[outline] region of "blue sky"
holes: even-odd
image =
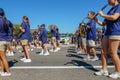
[[[46,28],[47,27],[52,24],[56,24],[59,28],[61,33],[65,32],[72,33],[70,32],[74,33],[77,28],[79,24],[82,20],[86,16],[89,11],[94,11],[96,12],[104,6],[107,2],[107,0],[0,0],[0,7],[4,9],[6,14],[6,17],[14,24],[21,23],[22,19],[23,16],[25,15],[29,17],[32,30],[37,28],[37,25],[44,24],[42,23],[46,24]],[[104,12],[106,13],[109,9],[108,8],[110,7],[106,8]],[[99,19],[102,20],[104,20],[103,19],[98,16]],[[96,25],[99,27],[101,26]]]

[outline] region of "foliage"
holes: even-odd
[[[19,27],[22,25],[19,24],[14,24],[15,30],[14,31],[14,35],[18,37],[19,37],[20,31],[19,32]]]
[[[67,36],[72,37],[73,35],[73,33],[61,33],[61,36]]]
[[[96,28],[96,32],[101,31],[101,28],[97,27],[99,28]]]
[[[54,24],[52,24],[48,26],[48,29],[51,30],[51,27],[54,26],[56,28],[58,28],[58,26]]]
[[[47,31],[47,37],[50,38],[51,38],[51,32],[49,31]]]
[[[15,36],[19,37],[20,32],[19,31],[19,27],[22,25],[18,24],[14,24],[15,28],[14,33]],[[47,37],[50,38],[51,38],[51,31],[50,33],[51,26],[55,26],[55,28],[59,28],[55,25],[53,24],[48,26],[49,30],[47,32]],[[61,36],[68,36],[70,37],[74,34],[72,33],[61,33]],[[41,26],[39,25],[38,25],[37,26],[39,31]],[[33,34],[32,30],[31,32],[30,32],[32,36]]]
[[[41,28],[41,26],[39,25],[37,25],[38,29],[39,32]]]

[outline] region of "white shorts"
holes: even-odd
[[[95,46],[95,41],[93,40],[87,40],[87,46],[90,47],[95,47],[96,45]]]
[[[0,51],[6,51],[6,49],[10,46],[10,42],[4,41],[0,41]]]
[[[120,40],[120,35],[110,35],[109,38],[110,39],[116,40]]]
[[[82,46],[86,46],[86,38],[81,38],[82,40]]]

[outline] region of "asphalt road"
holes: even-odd
[[[62,46],[61,50],[58,52],[56,53],[52,52],[51,51],[49,56],[40,56],[39,53],[42,50],[38,49],[34,49],[33,51],[30,51],[30,54],[32,61],[31,63],[24,63],[21,61],[19,60],[22,58],[23,54],[15,50],[15,56],[11,57],[8,57],[9,65],[10,66],[12,75],[9,77],[1,77],[0,75],[0,80],[89,80],[113,80],[108,77],[102,76],[95,76],[93,73],[96,71],[100,70],[101,66],[101,62],[100,60],[96,61],[83,61],[83,58],[86,56],[82,54],[76,54],[72,45],[68,45],[66,46]],[[108,62],[109,66],[109,73],[110,73],[114,72],[114,68],[113,64],[111,60],[111,58],[110,57]],[[100,49],[98,48],[96,48],[97,52],[97,54],[101,60],[100,52]]]

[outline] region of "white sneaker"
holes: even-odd
[[[19,50],[19,54],[20,53],[23,51]]]
[[[43,50],[38,54],[40,55],[44,55],[44,50]]]
[[[114,73],[109,75],[109,77],[113,79],[117,79],[120,78],[120,73],[116,72]]]
[[[54,52],[58,52],[58,50],[56,49],[54,50],[52,51]]]
[[[10,52],[8,51],[10,50],[6,50],[6,53]]]
[[[33,49],[30,49],[30,51],[33,51]]]
[[[49,54],[48,50],[44,55],[45,56],[49,55]]]
[[[30,51],[30,49],[27,50]]]
[[[55,50],[51,49],[49,51],[53,52]]]
[[[102,76],[100,75],[108,76],[109,75],[108,71],[104,71],[101,69],[100,71],[94,73],[95,75]]]
[[[12,52],[11,51],[10,56],[14,56],[14,53]]]
[[[18,50],[18,47],[14,48],[17,50]]]
[[[41,47],[36,47],[39,49],[41,49]]]
[[[84,52],[83,50],[81,54],[86,54],[85,50]]]
[[[26,59],[22,62],[27,63],[31,62],[31,59]]]
[[[100,59],[96,56],[97,57],[92,58],[91,61],[96,61]]]
[[[7,51],[6,54],[6,56],[10,56],[10,51]]]
[[[45,55],[42,53],[42,52],[38,54],[40,55]]]
[[[5,73],[1,71],[0,70],[0,75]]]
[[[5,55],[10,56],[14,56],[14,53],[13,52],[9,52]]]
[[[75,48],[75,52],[78,52],[80,50],[76,49]]]
[[[60,50],[59,46],[57,49],[58,50]]]
[[[79,51],[78,50],[77,54],[81,54],[83,52]]]
[[[87,61],[91,61],[91,58],[87,57],[86,57],[82,60]]]
[[[23,59],[19,59],[22,61],[26,60],[26,58],[21,58]]]
[[[0,75],[2,76],[11,76],[11,73],[10,73],[5,72]]]

